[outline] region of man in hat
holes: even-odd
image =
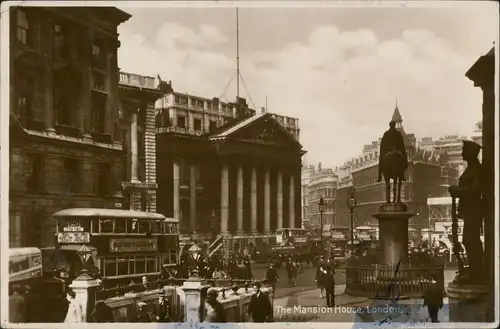
[[[261,285],[258,281],[256,284],[256,293],[253,295],[248,308],[248,314],[252,317],[253,321],[259,323],[268,322],[272,321],[273,315],[272,304],[271,304],[269,295],[261,291]]]
[[[457,278],[461,281],[476,282],[481,281],[482,272],[483,250],[480,234],[482,225],[483,213],[481,174],[482,169],[478,157],[481,146],[473,141],[463,140],[462,157],[467,163],[467,168],[460,177],[458,186],[449,186],[449,192],[452,198],[459,198],[458,211],[457,217],[464,220],[463,237],[462,242],[465,247],[469,266],[469,273],[468,277]]]

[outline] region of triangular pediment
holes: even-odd
[[[290,133],[282,126],[270,115],[263,115],[257,119],[253,120],[246,125],[243,125],[237,129],[234,129],[231,133],[227,135],[227,138],[234,140],[238,140],[262,144],[271,146],[291,148],[297,150],[303,149],[301,145],[294,137],[291,133]]]

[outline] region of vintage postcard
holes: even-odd
[[[1,270],[1,327],[60,328],[79,325],[156,323],[166,327],[213,328],[249,326],[338,327],[498,327],[498,137],[498,50],[499,6],[496,2],[354,1],[110,1],[82,2],[6,1],[1,4]]]

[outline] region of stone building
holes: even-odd
[[[322,196],[326,206],[322,220],[324,229],[326,224],[332,227],[337,225],[335,206],[335,202],[338,182],[338,175],[335,169],[329,168],[322,168],[320,163],[316,171],[312,173],[308,186],[308,217],[310,228],[319,230],[321,227],[321,214],[319,210],[319,201]]]
[[[184,238],[205,240],[220,234],[227,236],[232,235],[232,239],[248,242],[258,236],[272,237],[275,229],[285,227],[301,227],[301,192],[300,185],[301,157],[305,153],[296,138],[269,113],[256,114],[254,110],[248,108],[245,99],[239,98],[234,104],[175,92],[171,92],[156,102],[158,203],[156,211],[179,220]]]
[[[392,119],[396,124],[396,128],[402,133],[408,156],[409,165],[406,174],[406,179],[401,188],[401,199],[417,214],[410,219],[410,226],[417,227],[427,227],[428,209],[426,199],[440,193],[441,177],[441,167],[436,154],[416,147],[416,139],[414,135],[405,133],[402,123],[403,121],[398,108],[396,106]],[[372,217],[382,203],[386,203],[385,188],[385,182],[377,183],[380,141],[375,141],[364,147],[362,155],[352,160],[351,171],[353,185],[356,189],[356,195],[358,204],[355,210],[355,226],[377,225],[377,220]],[[348,211],[346,201],[340,201],[339,205],[344,209],[340,211],[344,215]],[[337,194],[337,198],[342,197]]]
[[[155,115],[155,102],[169,91],[169,85],[164,83],[157,86],[154,77],[143,76],[124,72],[120,72],[119,88],[120,94],[120,110],[119,115],[123,146],[125,167],[122,173],[122,184],[124,197],[123,208],[127,209],[154,212],[156,211],[156,138]]]
[[[336,216],[337,225],[344,227],[350,227],[350,211],[347,205],[347,201],[349,197],[349,188],[353,185],[352,176],[352,161],[348,161],[339,167],[338,174],[338,179],[335,202]]]
[[[29,246],[46,246],[54,244],[55,225],[50,217],[53,212],[70,207],[94,207],[111,208],[121,205],[120,175],[123,156],[120,132],[116,124],[119,116],[117,50],[119,46],[117,26],[129,19],[130,15],[114,7],[13,7],[10,12],[10,183],[9,199],[10,246],[14,247]]]
[[[301,181],[302,181],[301,185],[302,193],[301,192],[302,198],[301,196],[302,204],[301,202],[302,219],[301,228],[308,228],[310,224],[309,219],[309,192],[308,186],[312,176],[315,171],[314,165],[306,165],[304,162],[301,174]]]

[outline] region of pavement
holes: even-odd
[[[428,322],[428,309],[423,307],[423,299],[416,299],[400,300],[396,302],[384,300],[375,300],[364,297],[355,297],[345,295],[345,284],[340,284],[335,286],[335,307],[331,308],[327,308],[325,298],[320,298],[319,289],[304,287],[285,293],[277,289],[273,305],[274,309],[274,318],[276,322],[348,322],[352,323],[371,322],[404,322],[417,323]],[[448,298],[444,298],[444,307],[439,311],[438,318],[440,322],[449,322]],[[445,288],[450,283],[454,276],[454,271],[445,271]]]

